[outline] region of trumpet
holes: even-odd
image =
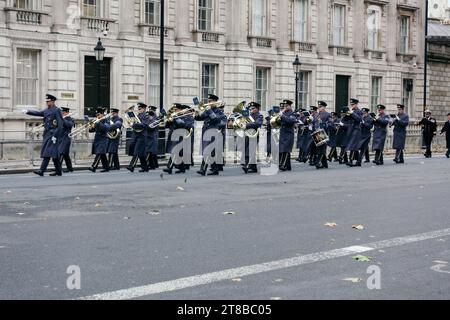
[[[72,131],[68,136],[71,139],[80,134],[83,133],[88,130],[93,129],[94,129],[96,124],[102,121],[111,117],[112,116],[112,112],[108,114],[103,116],[96,119],[89,119],[87,123]]]
[[[214,102],[206,104],[202,102],[200,103],[198,107],[198,111],[203,113],[204,112],[210,109],[214,109],[225,105],[225,102],[221,101],[216,101],[218,102]]]

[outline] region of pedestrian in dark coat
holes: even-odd
[[[396,151],[396,155],[394,160],[397,164],[404,163],[404,151],[406,143],[407,129],[409,122],[409,116],[405,112],[405,106],[401,104],[397,105],[398,112],[393,121],[394,131],[393,129],[394,134],[393,141],[393,147]]]
[[[447,116],[448,120],[443,127],[441,131],[441,133],[442,135],[445,131],[446,137],[446,146],[447,150],[446,155],[447,158],[450,158],[450,113],[448,113]]]
[[[279,159],[280,164],[278,168],[282,171],[291,171],[291,153],[294,145],[295,135],[295,125],[298,119],[296,115],[292,109],[293,102],[289,100],[285,100],[285,109],[281,113],[281,126],[280,130],[279,151],[280,154]]]
[[[97,120],[89,130],[89,132],[93,133],[95,132],[94,140],[92,145],[92,149],[91,153],[95,156],[94,161],[92,165],[89,169],[90,171],[95,173],[101,160],[103,170],[100,172],[109,172],[109,164],[107,159],[108,135],[109,125],[108,123],[109,119],[105,118],[105,108],[97,108],[96,114]]]
[[[378,115],[375,116],[374,121],[374,126],[373,141],[372,150],[375,151],[375,160],[372,162],[377,165],[384,165],[384,154],[385,142],[387,137],[388,129],[387,130],[390,120],[390,116],[385,113],[386,107],[381,104],[377,106],[378,111]]]
[[[70,156],[70,151],[72,140],[69,136],[75,124],[74,119],[70,115],[70,109],[62,107],[63,125],[63,132],[61,140],[59,146],[61,168],[64,161],[66,164],[66,169],[62,172],[66,173],[73,172],[73,168],[72,163]]]
[[[108,136],[108,142],[107,149],[109,170],[120,170],[120,163],[118,155],[122,132],[121,130],[123,125],[123,119],[119,115],[120,110],[112,107],[111,112],[111,116],[109,126],[109,132],[112,137]]]
[[[62,174],[61,165],[59,157],[59,146],[63,131],[63,122],[61,110],[56,106],[55,102],[57,99],[53,95],[47,94],[46,97],[47,109],[42,111],[24,110],[22,111],[26,114],[32,116],[42,117],[44,128],[43,141],[41,151],[41,157],[43,160],[39,170],[34,171],[34,173],[43,177],[48,165],[51,158],[55,166],[55,173],[49,175],[52,176],[61,176]]]
[[[427,158],[431,158],[432,156],[432,152],[431,147],[433,139],[436,136],[437,132],[437,123],[436,119],[431,116],[432,114],[430,110],[426,110],[425,112],[425,116],[419,123],[419,125],[422,125],[422,133],[424,141],[426,147],[426,151],[423,155]]]
[[[138,160],[140,161],[141,169],[139,172],[147,172],[149,171],[147,163],[146,154],[146,148],[149,122],[149,118],[146,112],[147,105],[143,103],[137,103],[139,123],[134,123],[132,127],[133,133],[130,148],[132,151],[132,160],[127,168],[130,172],[134,172]]]

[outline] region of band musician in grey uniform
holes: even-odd
[[[387,136],[388,131],[387,128],[390,121],[390,117],[385,113],[386,107],[383,105],[377,105],[378,113],[374,118],[374,124],[373,141],[372,150],[375,151],[375,160],[372,162],[377,165],[384,165],[384,153],[385,143]]]
[[[72,140],[69,135],[74,127],[75,123],[74,119],[70,115],[70,108],[61,107],[63,119],[63,132],[59,146],[60,159],[61,167],[64,161],[66,164],[66,169],[62,172],[66,173],[73,172],[73,168],[72,163],[70,156],[70,151]]]
[[[360,156],[359,158],[359,153],[361,137],[361,126],[360,126],[362,119],[362,112],[359,108],[359,100],[355,99],[351,99],[350,103],[351,109],[348,115],[349,115],[349,140],[347,146],[347,151],[350,151],[348,166],[352,167],[357,166],[362,166],[359,162]],[[355,165],[353,161],[358,161]]]
[[[368,151],[372,133],[371,131],[373,127],[373,120],[372,116],[368,113],[370,113],[370,109],[366,108],[362,108],[361,132],[360,152],[357,164],[357,165],[361,167],[362,161],[362,160]]]
[[[406,143],[407,128],[409,124],[409,116],[405,112],[405,106],[399,103],[397,106],[398,111],[397,115],[393,117],[393,121],[392,126],[394,126],[393,148],[396,152],[395,158],[393,161],[398,164],[404,164],[404,151]]]

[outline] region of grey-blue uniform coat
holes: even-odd
[[[333,119],[331,119],[331,123],[330,123],[328,132],[329,138],[328,146],[332,148],[336,148],[337,146],[337,142],[338,124],[340,123],[341,119],[337,117]]]
[[[60,143],[59,144],[59,153],[62,154],[69,154],[72,140],[69,136],[75,123],[74,119],[69,116],[65,118],[63,118],[63,131]]]
[[[306,156],[306,154],[310,149],[313,142],[312,135],[311,137],[312,132],[310,132],[309,127],[306,116],[302,116],[301,120],[304,124],[302,132],[302,141],[301,148],[304,152]]]
[[[379,150],[383,151],[384,149],[388,131],[387,128],[389,124],[390,120],[390,116],[386,114],[382,115],[384,116],[380,116],[378,120],[374,120],[373,144],[372,148],[375,152],[375,150]]]
[[[209,145],[214,142],[214,138],[209,141],[203,141],[203,137],[206,131],[211,129],[215,129],[220,130],[222,134],[223,127],[226,127],[227,118],[223,111],[218,108],[213,109],[209,109],[197,116],[196,116],[195,120],[200,121],[204,121],[202,129],[202,155],[204,155],[204,151],[207,147]]]
[[[155,154],[159,153],[158,152],[159,129],[159,125],[155,128],[151,128],[148,125],[147,130],[147,137],[146,154],[150,153]],[[154,122],[158,121],[159,117],[155,115],[156,116],[149,116],[149,124],[156,123]]]
[[[395,120],[393,134],[394,132],[393,143],[393,149],[400,150],[406,149],[405,148],[407,131],[407,127],[409,124],[409,117],[407,114],[397,115],[401,119],[399,120]]]
[[[146,153],[146,149],[147,135],[148,133],[147,128],[149,124],[149,116],[144,112],[138,114],[138,118],[140,119],[141,123],[133,123],[133,132],[130,146],[129,151],[129,156],[145,157]],[[137,129],[141,132],[136,132]]]
[[[450,121],[447,121],[443,127],[441,131],[441,133],[446,133],[446,145],[447,149],[450,149]]]
[[[168,123],[166,123],[166,128],[169,128],[168,138],[167,145],[167,151],[168,153],[172,153],[173,148],[178,145],[182,140],[181,136],[179,141],[172,141],[172,135],[174,131],[179,129],[183,129],[188,130],[186,131],[194,130],[194,124],[195,122],[193,117],[188,115],[176,119],[172,122]],[[193,131],[192,131],[191,138],[191,148],[192,146],[192,141]]]
[[[350,133],[349,126],[350,123],[348,117],[344,116],[340,121],[344,125],[340,125],[337,130],[336,137],[336,143],[337,147],[344,148],[346,148],[349,140],[349,131]]]
[[[372,134],[371,129],[372,131],[373,125],[373,118],[369,115],[365,117],[362,117],[361,128],[361,136],[360,149],[363,150],[368,150]]]
[[[295,125],[297,121],[297,117],[295,113],[291,110],[282,113],[281,118],[280,138],[279,145],[279,153],[291,153],[294,145],[295,135]]]
[[[266,118],[265,116],[266,124],[266,151],[268,154],[271,153],[271,148],[272,130],[270,122],[271,118],[271,117],[270,113]]]
[[[103,120],[95,124],[95,128],[94,129],[90,129],[89,132],[95,132],[95,134],[94,141],[92,145],[92,149],[91,153],[95,155],[104,154],[108,153],[107,152],[108,139],[107,135],[109,128],[109,126],[106,119]]]
[[[361,135],[361,126],[360,126],[362,118],[362,111],[358,109],[357,109],[350,115],[349,120],[349,128],[348,137],[349,139],[346,148],[347,151],[359,151],[360,147]]]
[[[119,147],[121,136],[119,135],[120,136],[116,139],[108,139],[107,153],[112,154],[118,154]],[[123,119],[117,116],[118,117],[111,117],[112,124],[109,125],[109,131],[115,131],[118,129],[122,130],[123,120]]]
[[[63,124],[63,120],[61,111],[57,106],[50,108],[48,108],[42,111],[28,111],[27,114],[33,116],[43,117],[44,127],[43,142],[41,152],[41,158],[59,158],[59,146],[60,140],[62,136]],[[53,136],[57,139],[57,143],[55,145],[52,140]],[[54,122],[56,122],[56,126],[55,127]]]
[[[264,120],[264,119],[263,115],[258,112],[254,114],[252,113],[250,113],[250,117],[254,120],[254,122],[248,123],[246,126],[246,130],[248,129],[252,129],[257,130],[261,128],[263,124]],[[245,139],[245,150],[247,156],[249,153],[249,144],[250,138],[246,136]],[[259,134],[257,137],[257,141],[259,142]]]

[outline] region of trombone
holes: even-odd
[[[45,124],[41,124],[38,126],[32,127],[31,129],[31,133],[34,134],[38,134],[43,128],[44,130]],[[73,114],[69,114],[61,118],[65,119],[69,117],[73,117],[77,114],[75,113]],[[55,126],[57,126],[57,123],[55,119],[53,122],[54,127]]]
[[[108,114],[96,119],[89,119],[87,123],[79,127],[74,130],[68,135],[71,139],[80,134],[83,133],[88,130],[91,129],[95,128],[95,125],[100,122],[111,117],[112,115],[112,113],[110,113]]]
[[[206,104],[202,102],[198,105],[198,111],[203,113],[204,112],[210,109],[214,109],[219,107],[221,106],[225,106],[225,102],[221,101],[216,101],[218,102],[213,102]]]

